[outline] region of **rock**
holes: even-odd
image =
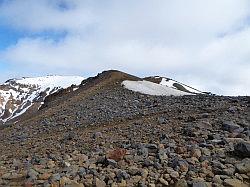
[[[24,187],[33,187],[33,183],[29,181],[27,181],[24,183]]]
[[[44,174],[40,174],[38,177],[39,180],[48,180],[51,176],[51,174],[47,173],[42,173]]]
[[[2,175],[1,178],[5,180],[14,180],[19,179],[25,177],[21,174],[13,173],[6,173]]]
[[[49,160],[47,163],[47,167],[50,169],[55,167],[55,162],[53,160]]]
[[[239,156],[244,158],[249,157],[250,157],[250,143],[248,142],[240,142],[234,146],[234,150],[235,154]]]
[[[63,139],[65,141],[73,140],[75,138],[75,134],[72,132],[68,132],[70,133],[66,133]]]
[[[70,184],[65,187],[83,187],[85,186],[81,183],[78,183],[74,181],[72,181],[71,184]]]
[[[157,153],[158,151],[158,146],[155,144],[147,144],[145,145],[149,152],[152,153]]]
[[[111,159],[108,159],[106,160],[108,165],[110,165],[114,167],[117,167],[117,162],[115,160]]]
[[[84,177],[82,176],[86,175],[86,169],[82,167],[80,167],[78,173],[80,177]]]
[[[237,170],[237,172],[244,174],[246,174],[250,172],[250,158],[245,158],[247,159],[243,159],[240,163],[235,164],[235,166]]]
[[[71,165],[69,162],[63,161],[62,164],[63,167],[70,167]]]
[[[121,183],[118,183],[118,187],[127,187],[127,184],[125,180],[122,180]]]
[[[115,160],[117,162],[123,159],[127,152],[126,149],[121,149],[119,148],[108,152],[106,157],[109,159]]]
[[[233,133],[235,132],[240,133],[244,131],[244,128],[243,128],[232,121],[225,121],[224,123],[223,121],[222,130],[223,130]]]
[[[92,137],[95,139],[102,138],[103,136],[101,132],[95,132]]]
[[[175,187],[188,187],[187,181],[184,179],[182,179],[178,181],[175,185]]]
[[[183,172],[187,172],[189,168],[189,165],[187,161],[185,160],[179,160],[177,159],[173,161],[172,166],[175,170]]]
[[[145,146],[141,146],[138,150],[138,155],[140,155],[144,157],[144,158],[148,157],[149,152],[147,148]]]
[[[143,169],[143,170],[141,174],[142,178],[146,179],[149,173],[147,169]]]
[[[51,176],[53,182],[54,181],[58,181],[62,178],[61,177],[59,173],[56,173]]]
[[[154,165],[154,167],[158,170],[162,169],[162,165],[158,162],[155,162]]]
[[[236,179],[225,179],[224,181],[224,185],[230,187],[249,187],[249,186],[241,182],[240,180]]]
[[[106,183],[98,178],[96,178],[95,182],[95,186],[98,187],[106,187]]]
[[[211,151],[207,148],[203,148],[202,150],[202,154],[206,156],[210,156],[211,155]]]
[[[158,156],[161,161],[161,162],[165,162],[168,158],[166,149],[160,149],[158,153]]]
[[[198,181],[200,182],[194,182],[192,186],[195,187],[209,187],[207,183],[202,181]]]
[[[163,178],[159,178],[160,183],[164,185],[164,186],[168,186],[169,185],[168,181],[167,181]]]
[[[172,171],[170,174],[171,177],[175,179],[178,179],[179,177],[179,173],[176,171]]]
[[[187,152],[187,148],[185,147],[177,147],[176,150],[177,155],[178,154],[182,154],[186,152]]]
[[[233,106],[228,109],[228,110],[230,113],[234,113],[237,112],[237,107]]]
[[[166,124],[166,119],[163,117],[159,117],[158,119],[158,123],[161,124]]]
[[[208,113],[205,113],[201,114],[201,117],[204,118],[208,118],[209,116],[209,114]]]
[[[191,156],[199,159],[200,158],[202,154],[200,149],[193,149],[191,152]]]
[[[125,180],[130,178],[130,175],[125,171],[119,170],[116,175],[116,176],[119,182],[120,181],[123,179],[125,179]]]
[[[213,182],[217,184],[222,184],[223,181],[221,179],[219,175],[215,175],[213,179]]]
[[[33,169],[29,169],[28,174],[27,172],[28,177],[32,180],[36,180],[39,174],[38,172]]]
[[[129,168],[128,171],[129,174],[134,176],[135,175],[139,175],[140,174],[140,170],[134,166],[133,166]]]
[[[223,174],[230,176],[233,176],[235,172],[235,168],[231,167],[229,168],[223,169]]]

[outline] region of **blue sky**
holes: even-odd
[[[15,77],[40,76],[50,74],[92,76],[105,69],[117,69],[140,76],[159,75],[170,77],[202,90],[229,95],[250,95],[250,28],[249,24],[250,8],[250,0],[192,0],[188,1],[178,0],[140,0],[136,1],[132,0],[123,1],[111,0],[104,1],[96,0],[0,0],[0,82]]]

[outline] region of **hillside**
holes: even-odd
[[[59,91],[45,98],[43,106],[31,115],[14,124],[10,123],[0,129],[0,186],[95,186],[99,187],[106,186],[175,186],[179,187],[186,186],[249,186],[250,168],[250,145],[249,140],[250,134],[250,97],[230,97],[209,95],[202,92],[196,93],[192,87],[183,87],[191,90],[185,91],[178,86],[174,88],[163,82],[165,78],[159,78],[158,82],[150,78],[141,78],[117,71],[106,71],[96,76],[86,79],[79,85],[78,89],[72,92]]]

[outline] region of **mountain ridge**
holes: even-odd
[[[20,94],[25,91],[29,93],[26,94],[34,95],[32,99],[31,97],[25,104],[22,100],[27,97],[26,95],[22,96],[25,98],[16,99],[11,97],[11,95],[7,101],[5,97],[4,100],[1,92],[0,95],[2,102],[0,106],[1,111],[0,121],[4,122],[10,121],[19,116],[23,114],[30,108],[35,110],[39,110],[40,108],[44,108],[50,103],[60,99],[69,92],[73,92],[79,89],[87,89],[94,85],[103,84],[109,84],[110,81],[120,81],[120,83],[125,80],[141,81],[142,80],[153,82],[156,82],[156,75],[154,80],[147,78],[141,78],[116,70],[107,70],[100,73],[96,76],[85,79],[83,77],[71,76],[49,76],[32,78],[28,77],[24,77],[20,79],[8,79],[0,88],[0,92],[2,87],[7,87],[11,90],[16,86],[20,85],[26,88],[24,91],[21,90],[20,93],[15,92],[17,98],[19,93]],[[61,78],[66,78],[67,85],[63,86],[59,84],[64,84],[58,82],[55,84],[53,79],[59,79]],[[186,92],[191,93],[189,90],[185,90],[183,86],[181,86],[185,84],[178,83],[179,87],[172,86],[172,88]],[[74,82],[74,79],[77,79],[78,86],[73,86]],[[16,106],[11,104],[12,100],[17,100]],[[9,105],[5,110],[5,106],[3,102],[9,103]],[[162,81],[165,78],[161,77]],[[161,82],[157,83],[163,85]],[[83,81],[79,81],[80,78]],[[34,109],[36,105],[37,109]],[[167,80],[172,80],[171,78]],[[30,89],[30,91],[27,90]]]

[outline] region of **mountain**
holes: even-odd
[[[83,80],[77,88],[63,89],[47,96],[44,100],[42,106],[31,114],[25,112],[24,116],[15,121],[9,121],[4,125],[0,126],[0,186],[67,186],[71,187],[80,186],[119,186],[160,186],[238,186],[245,187],[249,186],[250,140],[250,97],[236,97],[220,96],[203,93],[195,93],[196,90],[176,81],[171,80],[166,82],[165,77],[152,77],[142,78],[122,72],[112,70],[103,72],[95,76]],[[173,83],[181,84],[187,91],[182,88]]]
[[[48,96],[59,91],[59,90],[68,88],[68,87],[72,86],[72,91],[76,90],[78,86],[84,78],[77,76],[47,76],[45,77],[28,78],[16,79],[11,79],[5,82],[4,84],[0,85],[0,121],[5,122],[16,118],[27,112],[33,112],[39,109],[43,103],[44,99]]]
[[[15,79],[10,79],[0,86],[0,122],[4,123],[11,120],[16,122],[21,115],[28,113],[33,113],[41,108],[44,103],[44,100],[48,101],[50,97],[60,94],[60,91],[64,92],[68,92],[75,91],[84,79],[83,77],[75,76],[48,76],[44,77],[29,78]],[[136,78],[137,81],[132,81],[126,80],[125,76],[122,84],[124,87],[133,91],[137,91],[145,94],[158,95],[173,95],[177,96],[193,94],[201,94],[202,92],[178,82],[168,78],[161,77],[155,76],[156,77]],[[127,75],[127,78],[134,77],[130,75]],[[105,72],[102,74],[105,75]]]

